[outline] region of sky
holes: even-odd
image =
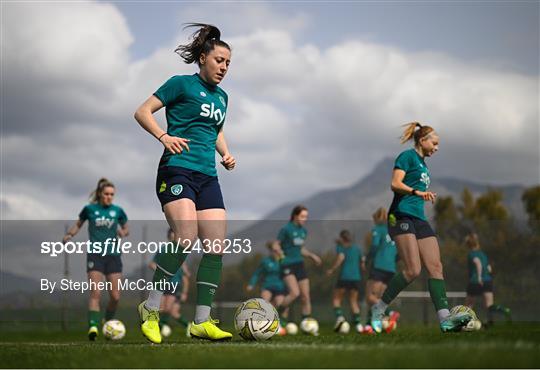
[[[232,61],[228,75],[221,85],[230,95],[225,133],[238,167],[233,172],[218,171],[230,219],[259,219],[284,202],[299,201],[318,191],[347,186],[365,176],[382,159],[395,156],[407,147],[399,145],[400,125],[414,120],[434,126],[440,136],[440,152],[429,161],[432,176],[452,176],[482,183],[534,185],[540,183],[539,128],[539,2],[253,2],[2,2],[1,192],[2,219],[25,220],[75,219],[100,177],[106,176],[117,185],[116,203],[124,208],[131,219],[156,220],[164,218],[154,191],[155,177],[162,146],[143,131],[132,117],[137,107],[172,75],[196,73],[196,66],[184,64],[172,50],[188,40],[189,32],[181,30],[184,22],[214,23],[222,30],[222,38],[232,45]],[[156,113],[159,122],[165,127],[164,112]]]

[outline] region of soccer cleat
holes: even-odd
[[[400,316],[399,312],[395,311],[391,311],[388,319],[388,323],[385,329],[385,332],[388,333],[392,332],[396,328],[397,324],[397,322]]]
[[[95,341],[95,340],[98,335],[98,328],[95,326],[91,326],[88,331],[88,337],[90,341]]]
[[[214,320],[210,318],[208,320],[203,322],[199,324],[192,322],[190,328],[190,334],[192,338],[202,339],[214,341],[223,341],[232,339],[232,334],[228,332],[222,330],[215,324],[219,323],[219,320]]]
[[[440,326],[442,332],[456,332],[461,331],[462,327],[466,326],[473,318],[471,314],[464,312],[455,314],[451,314],[441,321]]]
[[[159,310],[149,310],[145,305],[146,301],[144,301],[138,305],[138,310],[141,322],[141,330],[143,334],[150,342],[158,344],[161,343],[162,339],[159,324]]]
[[[185,336],[189,338],[191,337],[190,330],[191,326],[191,322],[189,322],[185,330],[186,330],[185,332]]]
[[[378,334],[382,332],[382,322],[384,315],[385,311],[386,310],[379,307],[379,304],[376,304],[371,307],[371,326],[374,332]]]

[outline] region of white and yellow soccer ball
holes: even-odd
[[[290,322],[286,324],[285,328],[288,335],[296,335],[298,332],[298,327],[295,323],[291,322]]]
[[[317,321],[313,318],[306,318],[301,321],[300,326],[301,331],[305,334],[316,336],[320,335],[319,334],[319,325]]]
[[[462,327],[462,331],[477,331],[481,329],[482,327],[482,323],[481,323],[473,309],[467,306],[461,305],[460,305],[453,307],[450,311],[451,314],[467,313],[471,315],[472,319],[466,326]]]
[[[345,322],[342,322],[338,329],[338,333],[341,334],[348,334],[350,331],[350,325],[347,321],[343,321]]]
[[[119,320],[114,319],[106,322],[103,326],[102,331],[105,338],[109,340],[119,340],[124,337],[126,333],[126,329],[123,323]]]
[[[276,310],[271,304],[260,298],[252,298],[242,303],[237,309],[234,316],[234,324],[237,332],[244,340],[255,340],[260,341],[269,339],[277,333],[279,329],[279,316]]]
[[[166,324],[163,324],[161,328],[161,333],[162,337],[168,337],[172,334],[172,330],[170,326]]]

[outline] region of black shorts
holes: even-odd
[[[415,235],[417,239],[422,239],[430,237],[436,237],[435,233],[428,222],[413,216],[402,214],[390,214],[388,218],[388,233],[393,240],[395,236],[403,234],[409,234],[411,233]]]
[[[360,289],[360,280],[338,280],[336,284],[336,288],[343,288],[349,290],[355,290],[359,291]]]
[[[282,265],[281,268],[281,277],[283,278],[288,275],[292,274],[296,277],[297,281],[301,281],[302,280],[307,279],[307,275],[305,271],[304,262],[298,262],[300,263],[296,263],[288,265]]]
[[[166,204],[173,201],[186,198],[192,200],[195,204],[196,210],[215,209],[225,209],[219,182],[217,176],[210,176],[197,171],[175,166],[163,166],[158,169],[156,184],[156,193],[161,204],[162,208]]]
[[[263,290],[267,290],[270,291],[273,297],[287,294],[287,289],[285,288],[281,288],[268,287],[264,287]]]
[[[123,267],[120,255],[110,255],[102,256],[98,254],[87,254],[87,272],[94,271],[99,271],[106,275],[113,273],[121,273]]]
[[[491,281],[486,281],[481,285],[477,283],[469,283],[466,291],[468,296],[478,296],[488,292],[493,292],[493,282]]]
[[[387,271],[375,268],[372,268],[370,272],[369,279],[369,280],[378,281],[388,285],[389,281],[392,279],[395,274],[394,272]]]

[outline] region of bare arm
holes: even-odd
[[[158,124],[153,115],[157,111],[163,107],[163,103],[156,97],[152,95],[137,109],[134,115],[135,120],[139,123],[141,127],[161,142],[168,151],[174,154],[180,154],[184,149],[189,151],[188,139],[181,138],[168,135]]]
[[[222,159],[221,164],[228,170],[234,169],[236,163],[234,157],[230,154],[227,143],[225,137],[223,128],[221,129],[218,134],[216,142],[216,151],[221,155]]]
[[[478,283],[481,284],[482,284],[482,266],[481,262],[479,258],[475,257],[473,260],[473,262],[475,265],[477,273],[478,279]]]
[[[320,257],[314,253],[308,250],[307,248],[303,247],[301,249],[301,255],[305,257],[310,258],[313,260],[316,265],[321,265],[322,261]]]
[[[329,276],[342,264],[345,259],[345,257],[343,253],[338,253],[334,262],[330,269],[327,270],[327,275]]]
[[[80,231],[80,229],[84,223],[84,220],[79,220],[81,219],[77,220],[75,224],[71,226],[63,238],[63,242],[65,243],[68,241]]]
[[[157,267],[157,266],[156,262],[152,261],[148,264],[148,266],[150,269],[155,271]]]
[[[405,177],[405,171],[397,168],[394,168],[393,172],[391,184],[391,188],[394,192],[405,195],[411,195],[414,189],[402,182]],[[434,202],[437,195],[435,193],[427,191],[427,192],[416,190],[414,195],[421,197],[425,201],[429,201]]]
[[[118,235],[121,237],[125,237],[129,236],[129,227],[127,221],[125,224],[121,225],[118,231]]]

